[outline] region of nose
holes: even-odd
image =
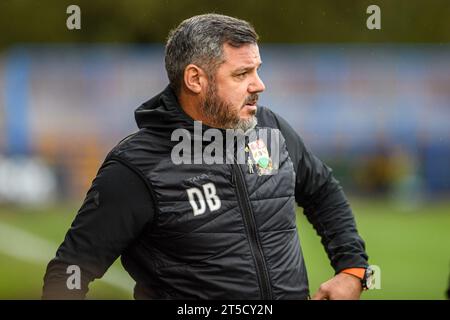
[[[251,82],[248,88],[249,93],[259,93],[264,91],[265,90],[265,86],[258,74],[255,74],[254,80]]]

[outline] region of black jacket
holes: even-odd
[[[258,174],[260,167],[254,164],[173,164],[170,153],[178,142],[170,140],[174,129],[183,129],[193,134],[193,121],[184,113],[171,89],[167,87],[164,91],[139,107],[135,114],[139,131],[123,140],[108,154],[82,206],[55,257],[49,264],[44,279],[43,298],[83,298],[87,292],[89,282],[102,276],[117,257],[121,256],[123,266],[136,282],[134,298],[172,299],[304,299],[309,295],[307,275],[296,228],[295,202],[304,208],[304,212],[320,236],[335,272],[351,267],[367,267],[367,259],[363,240],[359,237],[350,207],[338,182],[333,178],[331,170],[310,152],[285,120],[264,107],[258,107],[256,132],[259,136],[266,129],[276,129],[280,131],[278,151],[268,150],[272,158],[277,151],[278,161],[273,167],[275,174],[263,175]],[[81,269],[81,290],[67,290],[67,265],[78,265]],[[208,144],[201,139],[202,152]],[[194,141],[199,136],[190,135]]]

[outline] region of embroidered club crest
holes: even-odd
[[[252,168],[254,163],[258,170],[258,175],[268,175],[272,174],[272,161],[269,155],[268,150],[263,140],[258,139],[249,143],[248,146],[252,156],[253,160],[252,161],[249,157],[248,161],[250,173],[254,173],[250,169],[250,163],[252,166]]]

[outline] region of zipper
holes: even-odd
[[[272,300],[272,295],[268,272],[264,258],[261,243],[257,231],[256,224],[250,202],[244,176],[242,169],[239,164],[231,164],[236,182],[238,202],[242,213],[243,213],[244,223],[250,244],[250,248],[255,261],[257,275],[260,286],[261,299],[266,300]]]

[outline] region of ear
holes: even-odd
[[[190,64],[185,68],[184,75],[184,83],[188,90],[192,91],[192,92],[197,94],[201,93],[202,89],[206,87],[207,82],[207,78],[205,72],[199,67],[194,64]]]

